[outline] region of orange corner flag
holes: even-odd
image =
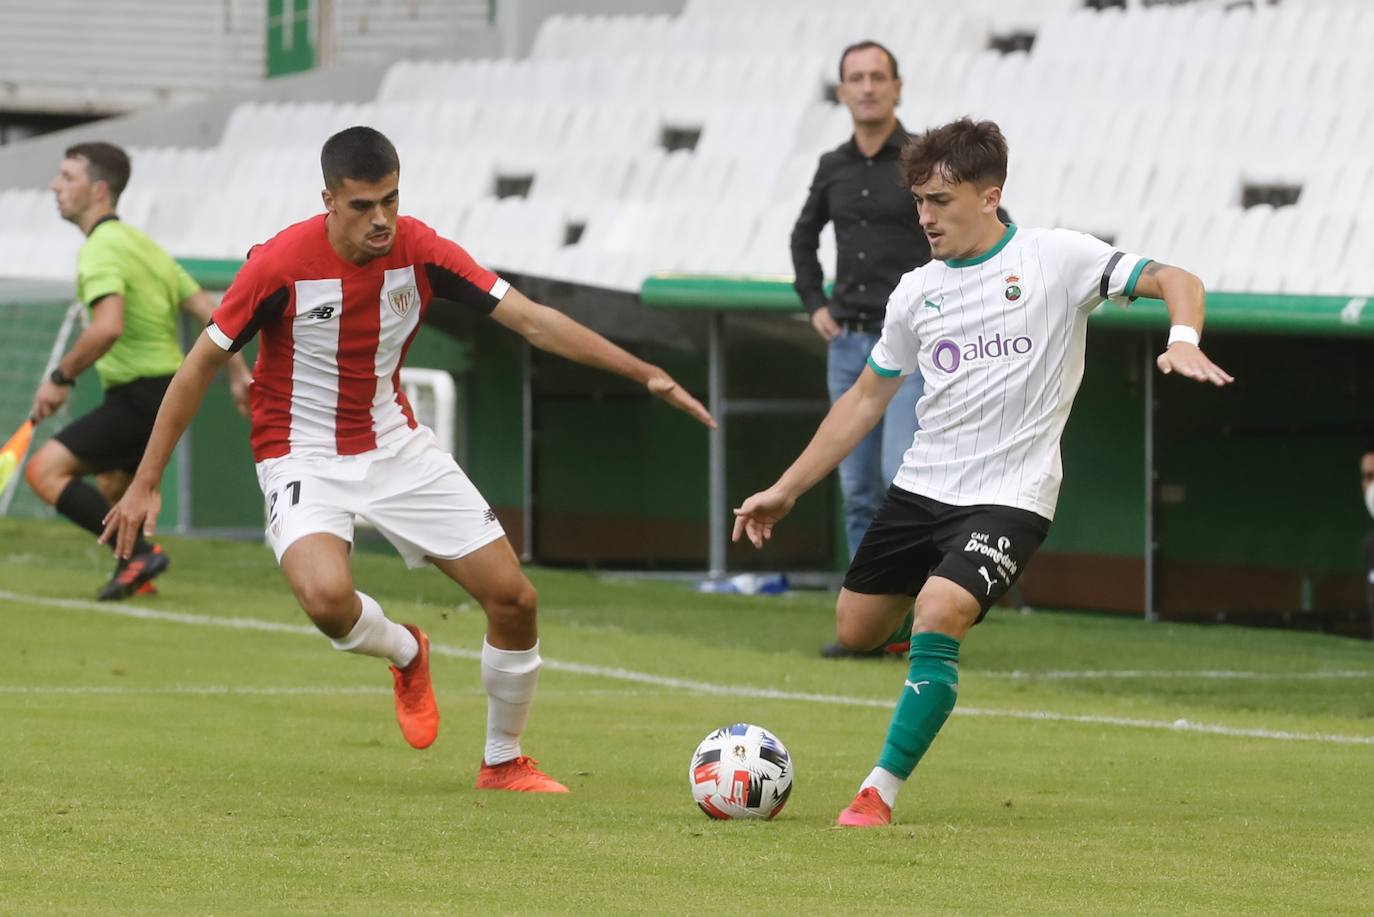
[[[34,428],[34,423],[32,419],[27,419],[15,432],[0,450],[0,493],[4,492],[16,470],[26,454],[30,445]]]

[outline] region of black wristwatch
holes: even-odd
[[[67,376],[62,372],[60,368],[54,368],[49,376],[49,380],[53,383],[60,386],[74,386],[77,380]]]

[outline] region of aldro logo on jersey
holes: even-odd
[[[948,337],[936,342],[932,351],[931,358],[936,368],[947,374],[954,374],[962,365],[991,362],[1011,362],[1027,359],[1033,350],[1035,342],[1027,335],[1004,337],[999,331],[988,338],[981,334],[972,342],[962,343]]]

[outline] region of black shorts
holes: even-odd
[[[135,471],[147,445],[157,413],[172,376],[142,378],[106,390],[103,402],[56,433],[53,437],[93,470],[98,472],[114,470]]]
[[[982,608],[979,621],[1017,580],[1049,531],[1050,521],[1034,512],[1001,505],[951,506],[891,485],[885,499],[858,548],[844,580],[844,588],[863,594],[916,596],[930,575],[942,576],[962,586],[977,598]]]

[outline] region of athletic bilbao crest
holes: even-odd
[[[415,285],[411,284],[398,289],[387,291],[388,301],[393,311],[401,317],[405,317],[411,309],[417,305],[419,301],[418,291]]]

